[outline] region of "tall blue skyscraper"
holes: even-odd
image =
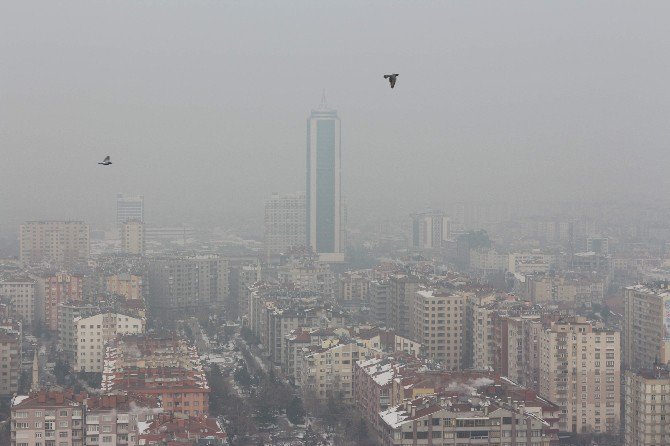
[[[341,157],[340,136],[340,120],[335,110],[330,109],[327,105],[324,94],[321,103],[317,109],[312,111],[307,123],[307,166],[306,184],[307,244],[325,261],[344,261],[341,195],[341,176],[340,161]]]

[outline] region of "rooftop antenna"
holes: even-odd
[[[321,102],[319,106],[319,109],[327,109],[328,107],[326,98],[325,87],[322,91],[322,95]]]

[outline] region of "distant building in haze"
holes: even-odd
[[[125,222],[121,225],[121,248],[124,253],[138,255],[143,255],[145,251],[145,230],[143,221],[133,219]]]
[[[132,220],[137,220],[144,223],[144,199],[143,195],[134,195],[119,193],[117,196],[117,217],[116,219],[117,227],[120,231],[123,223]]]
[[[307,152],[306,199],[307,217],[306,222],[307,244],[311,249],[319,254],[322,260],[329,261],[343,261],[344,257],[341,191],[341,168],[340,121],[336,111],[328,108],[324,96],[318,109],[312,111],[307,123]]]
[[[30,221],[20,225],[20,260],[25,263],[49,262],[56,266],[65,266],[85,260],[90,255],[90,232],[88,224],[81,221]]]
[[[265,202],[265,236],[264,240],[266,256],[269,257],[288,252],[291,248],[305,246],[306,242],[306,218],[305,193],[284,194],[274,194]]]
[[[448,236],[445,226],[448,221],[441,211],[431,210],[412,215],[412,247],[418,249],[437,249],[441,248],[443,240]]]

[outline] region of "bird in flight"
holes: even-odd
[[[111,165],[112,163],[110,160],[110,156],[106,156],[103,161],[104,162],[99,162],[98,164],[106,166]]]
[[[397,74],[390,74],[384,75],[384,78],[389,80],[390,86],[393,89],[396,83],[397,77],[399,74],[395,73]]]

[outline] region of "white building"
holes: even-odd
[[[119,335],[144,333],[146,320],[115,313],[104,313],[93,316],[75,319],[76,341],[76,363],[75,370],[81,372],[93,372],[102,373],[105,350],[105,344]]]
[[[282,195],[274,194],[265,202],[264,236],[265,252],[267,257],[274,256],[288,251],[292,248],[299,247],[304,247],[306,244],[306,216],[305,193],[295,193]]]

